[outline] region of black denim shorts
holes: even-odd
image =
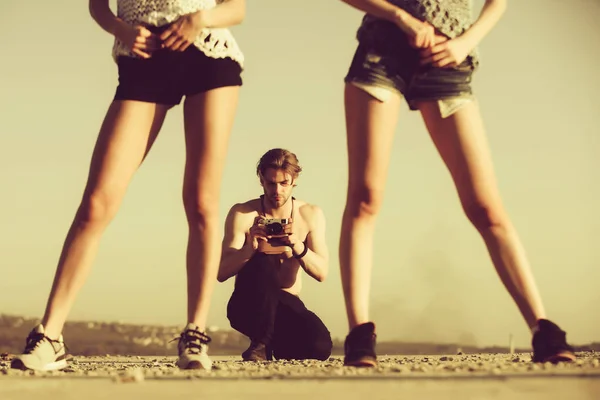
[[[469,57],[455,68],[443,68],[419,65],[419,50],[410,46],[404,33],[395,25],[386,21],[380,21],[367,28],[361,29],[358,36],[359,44],[345,79],[347,83],[354,82],[366,85],[385,88],[395,91],[404,96],[411,110],[416,110],[418,102],[455,99],[472,97],[473,93],[471,85],[473,72],[476,68]]]
[[[230,58],[213,58],[206,55],[194,45],[190,45],[184,52],[162,49],[154,52],[151,57],[147,59],[125,56],[119,56],[117,60],[119,81],[114,100],[135,100],[168,105],[174,105],[179,104],[183,96],[189,96],[221,87],[242,85],[241,73],[242,69],[239,63]],[[161,33],[166,27],[148,28],[155,33]]]

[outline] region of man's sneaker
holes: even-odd
[[[375,330],[375,326],[371,321],[357,326],[353,328],[346,338],[344,346],[345,353],[344,362],[344,366],[365,367],[375,367],[377,364],[377,358],[375,352],[376,337]]]
[[[67,366],[67,360],[66,347],[64,343],[62,335],[56,340],[50,338],[45,335],[44,328],[40,323],[30,332],[26,340],[26,345],[23,353],[12,360],[11,364],[11,368],[25,370],[49,371],[62,369]]]
[[[179,356],[176,365],[181,369],[202,369],[210,371],[212,367],[212,362],[207,353],[208,348],[208,344],[212,340],[209,336],[199,330],[199,327],[189,322],[179,337],[178,348]]]
[[[545,319],[538,320],[538,330],[534,333],[532,341],[533,353],[532,362],[549,362],[553,363],[574,361],[576,358],[572,347],[566,342],[566,332],[560,329],[557,325],[550,321]]]
[[[272,361],[272,352],[269,346],[262,343],[256,341],[252,341],[249,346],[242,354],[242,359],[245,361],[259,362],[260,361]]]

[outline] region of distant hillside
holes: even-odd
[[[66,323],[64,333],[66,342],[71,354],[88,356],[97,355],[149,355],[164,356],[176,354],[177,341],[170,341],[178,336],[182,327],[177,326],[141,325],[85,321],[75,321]],[[377,351],[379,355],[455,354],[459,351],[466,353],[508,353],[508,347],[487,347],[481,348],[456,344],[389,342],[378,342]],[[38,323],[36,319],[0,314],[0,353],[16,354],[23,350],[26,336],[33,326]],[[208,331],[211,338],[210,355],[239,355],[250,343],[246,337],[233,330]],[[343,340],[335,339],[333,355],[343,354]],[[600,342],[585,346],[577,346],[578,351],[600,350]],[[529,352],[529,349],[516,349],[517,352]]]

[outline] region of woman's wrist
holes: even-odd
[[[108,24],[107,29],[107,31],[113,36],[118,38],[118,37],[122,36],[121,33],[128,25],[124,21],[117,17],[116,17]]]
[[[199,10],[193,14],[194,25],[199,28],[201,29],[206,28],[210,28],[211,23],[210,22],[210,9],[201,9],[203,10]]]

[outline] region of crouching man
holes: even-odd
[[[291,196],[301,170],[296,155],[284,149],[272,149],[263,155],[257,166],[257,172],[264,194],[259,197],[233,206],[226,217],[221,263],[218,276],[220,283],[235,275],[235,287],[227,308],[227,315],[232,327],[248,337],[251,342],[249,348],[241,354],[244,361],[263,361],[275,359],[311,359],[326,360],[331,354],[332,342],[330,333],[319,317],[307,309],[299,297],[304,272],[321,283],[328,273],[328,251],[325,239],[325,220],[322,209]]]

